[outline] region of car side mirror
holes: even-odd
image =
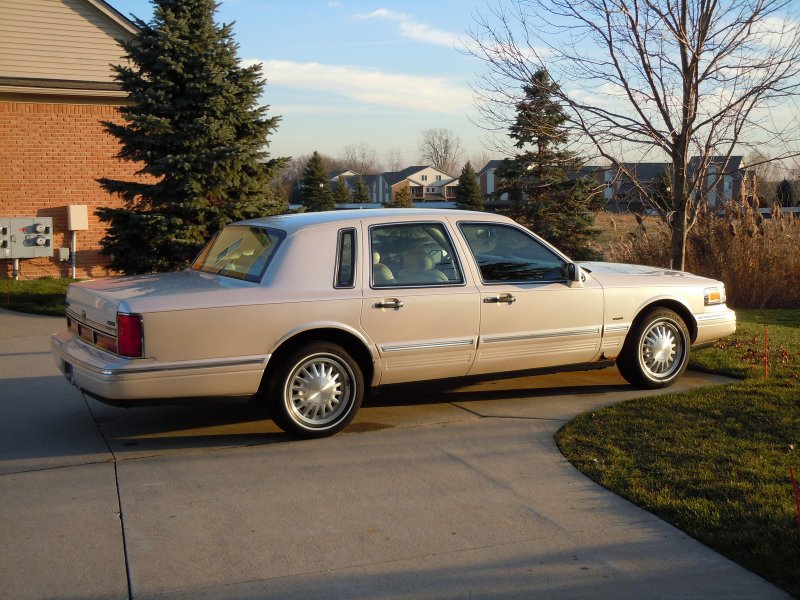
[[[574,288],[582,288],[585,280],[585,276],[582,271],[579,265],[575,263],[570,263],[568,266],[568,281],[569,287]]]

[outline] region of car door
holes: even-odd
[[[591,361],[599,355],[603,320],[603,291],[600,285],[589,277],[579,286],[570,286],[568,280],[569,262],[523,229],[509,224],[460,222],[459,226],[480,273],[479,283],[481,322],[477,356],[469,374],[479,374],[576,364]]]
[[[456,255],[447,227],[442,222],[423,221],[419,222],[373,225],[368,228],[367,243],[371,264],[366,266],[362,320],[362,328],[376,345],[380,358],[381,384],[461,376],[466,374],[473,361],[477,344],[480,310],[477,288],[466,280],[461,262]]]

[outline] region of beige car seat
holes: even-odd
[[[434,268],[434,263],[433,259],[426,251],[414,250],[405,253],[404,258],[404,269],[397,274],[397,281],[402,284],[408,284],[412,285],[447,282],[448,280],[447,276],[439,270]]]
[[[373,271],[373,283],[376,285],[392,285],[396,283],[394,275],[388,267],[380,262],[380,254],[377,252],[373,252],[372,256],[373,260],[372,273]]]

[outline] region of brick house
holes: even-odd
[[[54,258],[27,259],[20,261],[20,277],[69,276],[69,263],[59,261],[58,248],[70,248],[71,235],[67,228],[67,211],[70,204],[87,206],[89,229],[77,233],[76,272],[79,278],[107,276],[107,259],[99,254],[99,241],[105,233],[105,226],[93,215],[97,206],[120,206],[122,201],[104,192],[96,181],[99,177],[132,178],[136,169],[134,165],[114,158],[119,149],[117,140],[105,132],[101,121],[119,119],[118,107],[126,103],[126,95],[114,80],[110,65],[124,62],[122,49],[116,40],[131,38],[137,30],[133,24],[103,0],[0,0],[0,196],[0,217],[52,217]],[[10,277],[12,261],[0,255],[0,278]]]

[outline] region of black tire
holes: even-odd
[[[690,348],[690,339],[688,330],[682,318],[672,310],[661,308],[652,311],[636,322],[627,337],[621,353],[617,360],[618,369],[624,378],[635,387],[646,389],[656,389],[670,386],[683,374],[688,363]]]
[[[268,390],[274,420],[284,431],[306,438],[318,438],[332,435],[344,429],[352,420],[360,408],[365,392],[363,373],[357,362],[339,345],[327,342],[314,342],[301,347],[279,363],[275,371],[271,374]]]

